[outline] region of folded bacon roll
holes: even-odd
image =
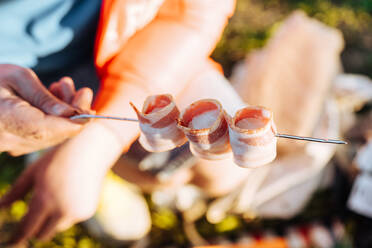
[[[132,103],[130,103],[137,114],[141,131],[139,141],[143,148],[150,152],[161,152],[173,149],[178,146],[184,144],[187,140],[184,134],[177,126],[177,120],[180,113],[173,100],[172,96],[168,94],[162,95],[155,95],[147,97],[141,113]]]
[[[275,136],[276,131],[274,125],[272,112],[262,107],[250,106],[237,111],[237,112],[233,118],[232,118],[226,114],[226,118],[229,125],[230,144],[233,152],[235,163],[242,167],[249,167],[254,168],[268,163],[274,160],[276,156],[276,145],[277,139]]]
[[[228,130],[228,126],[225,118],[224,111],[221,105],[218,101],[211,99],[205,99],[194,102],[190,105],[182,112],[178,121],[178,127],[183,131],[190,142],[190,150],[194,155],[204,159],[214,160],[224,158],[231,154],[231,149],[229,143]]]

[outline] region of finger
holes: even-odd
[[[59,82],[60,84],[62,96],[61,100],[65,102],[70,104],[72,101],[76,93],[74,84],[73,80],[69,77],[62,77]]]
[[[73,80],[69,77],[63,77],[57,82],[52,83],[49,88],[49,91],[55,96],[66,103],[70,104],[72,101],[74,97],[76,92]]]
[[[48,87],[50,88],[48,88],[51,93],[56,97],[61,100],[62,100],[62,94],[60,84],[59,82],[54,82]]]
[[[60,221],[61,221],[62,215],[61,213],[56,213],[49,217],[48,217],[36,236],[36,238],[41,240],[44,241],[48,241],[54,236],[57,231],[57,226]]]
[[[23,243],[34,236],[38,231],[43,223],[46,219],[49,213],[49,209],[48,204],[45,197],[42,196],[42,194],[36,194],[32,199],[29,205],[29,209],[27,214],[21,221],[16,232],[11,239],[10,243],[16,245]]]
[[[72,102],[72,106],[73,106],[83,111],[82,112],[82,113],[87,114],[95,114],[95,111],[91,110],[91,106],[93,99],[93,91],[89,88],[83,88],[79,90],[78,90]],[[82,124],[88,123],[91,120],[89,119],[76,119],[78,120],[74,120],[74,122]]]
[[[83,110],[90,110],[93,99],[93,91],[89,88],[85,88],[87,87],[83,88],[82,88],[76,92],[74,99],[72,101],[72,106],[79,108]]]
[[[33,165],[32,167],[27,168],[16,181],[13,186],[7,194],[1,198],[0,203],[0,208],[7,207],[11,205],[14,202],[25,196],[25,194],[29,191],[33,184],[33,174],[35,170]]]
[[[34,106],[40,109],[48,114],[60,116],[71,116],[75,114],[75,109],[67,104],[63,102],[56,97],[52,94],[42,85],[40,81],[36,75],[33,71],[24,69],[16,79],[12,81],[12,83],[10,86],[13,90],[25,100]]]

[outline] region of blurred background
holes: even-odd
[[[256,240],[284,239],[291,242],[292,247],[372,247],[372,220],[366,214],[358,214],[347,209],[347,201],[356,177],[361,173],[357,166],[352,166],[359,151],[370,140],[372,127],[371,110],[371,101],[367,99],[353,112],[354,121],[343,135],[352,144],[335,154],[328,163],[331,170],[321,172],[325,183],[311,194],[305,205],[292,216],[283,218],[263,217],[254,214],[250,215],[227,214],[217,222],[208,220],[204,211],[195,210],[197,217],[187,217],[180,209],[169,204],[161,204],[162,194],[157,196],[145,194],[146,204],[150,211],[151,223],[151,231],[145,238],[135,242],[118,243],[99,234],[102,231],[94,229],[94,219],[84,224],[79,224],[56,236],[51,242],[45,243],[34,241],[30,243],[30,247],[145,247],[189,247],[193,245],[211,243],[216,244],[249,243],[254,247]],[[252,51],[263,48],[288,16],[295,10],[302,10],[310,17],[314,18],[327,25],[341,31],[344,39],[344,48],[341,54],[342,67],[345,73],[361,74],[372,78],[372,0],[238,0],[236,10],[227,27],[212,57],[223,66],[226,77],[232,76],[237,64],[242,62]],[[23,169],[26,161],[25,157],[12,158],[5,154],[0,154],[0,195],[4,194]],[[16,222],[20,220],[27,209],[27,199],[14,203],[10,210],[0,210],[0,241],[13,230]],[[110,181],[125,186],[127,183],[113,173],[108,176]],[[215,199],[204,199],[203,204],[208,204]],[[372,165],[372,152],[368,152],[369,161]]]
[[[299,9],[305,11],[309,16],[313,17],[330,26],[341,30],[345,41],[345,48],[341,55],[345,72],[360,73],[371,76],[372,74],[372,60],[371,21],[372,3],[368,0],[333,0],[335,1],[309,0],[265,0],[261,1],[245,0],[238,0],[237,8],[234,16],[231,20],[228,27],[213,56],[216,60],[222,64],[227,75],[230,74],[234,63],[244,58],[251,50],[262,47],[280,24],[292,11]]]

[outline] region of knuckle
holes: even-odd
[[[1,68],[7,72],[10,73],[14,73],[25,68],[22,67],[17,65],[11,64],[4,64],[0,66],[2,67]]]
[[[2,81],[7,82],[14,82],[20,73],[24,68],[23,68],[19,66],[10,64],[5,64],[7,65],[1,65],[2,79]]]
[[[16,78],[28,78],[33,76],[33,71],[31,69],[17,66],[13,70],[13,72]]]
[[[21,82],[25,81],[23,80],[28,80],[32,82],[37,77],[33,70],[31,69],[15,65],[5,65],[0,67],[2,76],[0,77],[4,80],[0,80],[9,84],[10,83],[13,89],[19,90],[23,86]]]

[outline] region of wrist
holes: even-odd
[[[68,170],[75,171],[75,167],[79,167],[79,170],[89,173],[93,177],[98,178],[103,177],[121,155],[123,150],[122,145],[114,134],[103,125],[96,122],[93,122],[86,125],[86,126],[78,135],[66,142],[57,149],[52,160],[61,165],[66,166]]]
[[[96,119],[86,125],[82,131],[76,136],[64,144],[58,151],[58,156],[72,166],[83,166],[83,169],[89,171],[94,170],[95,173],[104,174],[109,170],[124,151],[128,150],[131,144],[135,141],[139,134],[139,123],[101,119]],[[135,113],[128,103],[132,100],[137,106],[141,106],[147,94],[140,87],[129,84],[121,85],[111,81],[115,87],[120,85],[120,89],[101,91],[101,105],[99,109],[99,114],[110,116],[121,116],[133,118],[137,118]],[[111,85],[109,81],[105,86]]]

